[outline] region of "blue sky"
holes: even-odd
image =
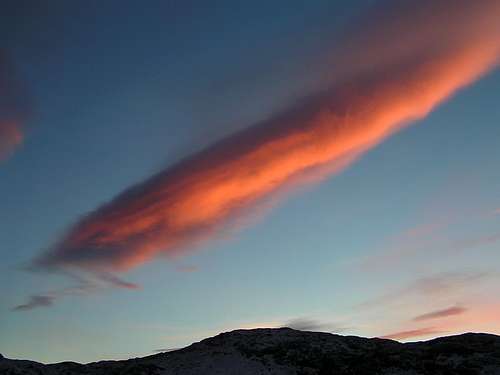
[[[69,295],[52,306],[26,311],[10,311],[31,295],[72,284],[64,276],[25,271],[21,268],[52,245],[81,216],[114,197],[119,192],[217,140],[264,119],[317,88],[328,73],[329,49],[334,50],[345,26],[356,27],[356,14],[374,1],[339,2],[324,1],[220,2],[216,8],[197,1],[106,2],[90,1],[86,3],[11,1],[2,15],[1,33],[6,36],[3,46],[34,103],[23,144],[0,166],[0,247],[1,254],[0,351],[5,356],[51,362],[64,360],[87,361],[145,355],[156,349],[178,347],[230,328],[285,325],[299,318],[318,321],[328,330],[373,337],[417,328],[407,322],[419,314],[458,305],[467,310],[463,317],[428,323],[444,334],[473,330],[500,333],[500,321],[476,319],[500,310],[498,296],[500,199],[500,144],[499,71],[494,71],[457,94],[418,123],[390,137],[340,173],[316,185],[304,187],[290,194],[265,215],[250,218],[250,223],[224,239],[210,241],[181,257],[159,259],[126,272],[126,280],[142,285],[138,291],[109,288],[83,296]],[[419,287],[423,284],[440,285],[434,289]]]

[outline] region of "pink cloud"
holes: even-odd
[[[404,340],[427,336],[440,336],[445,333],[448,334],[456,334],[468,332],[487,332],[495,334],[500,334],[500,321],[498,318],[500,315],[500,304],[498,299],[486,300],[475,300],[471,299],[469,303],[470,305],[467,311],[453,310],[449,309],[447,314],[445,310],[428,313],[428,315],[437,314],[440,318],[432,327],[414,327],[415,319],[404,324],[403,328],[393,333],[387,334],[381,337],[397,340]],[[430,316],[422,320],[438,318]]]
[[[416,316],[413,320],[416,321],[420,321],[436,319],[452,316],[456,315],[460,315],[466,312],[467,310],[466,308],[458,306],[454,306],[445,309],[437,310]]]
[[[388,334],[381,337],[381,338],[395,340],[403,340],[422,337],[429,336],[439,335],[445,333],[445,331],[442,331],[433,327],[425,327],[411,330],[401,331]]]

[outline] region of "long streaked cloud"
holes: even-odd
[[[287,110],[211,146],[162,171],[149,179],[126,190],[112,200],[82,218],[68,230],[65,236],[35,261],[35,268],[98,273],[122,272],[142,264],[159,255],[176,255],[218,235],[228,222],[284,189],[297,183],[317,180],[340,172],[366,152],[410,123],[423,118],[438,105],[497,65],[500,53],[500,26],[496,23],[500,8],[500,2],[491,0],[477,1],[456,0],[426,1],[417,2],[393,2],[385,8],[379,22],[375,22],[345,38],[347,42],[342,48],[334,50],[338,60],[332,71],[342,73],[342,78],[333,79],[329,88],[297,102]]]
[[[466,312],[468,310],[464,307],[458,306],[453,306],[448,308],[439,310],[432,311],[424,314],[419,315],[413,318],[413,321],[423,321],[442,318],[451,316],[460,315]]]
[[[15,78],[14,70],[11,63],[7,59],[6,54],[0,51],[0,162],[8,158],[12,153],[22,142],[24,138],[24,123],[30,111],[25,92]]]

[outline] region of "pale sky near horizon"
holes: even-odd
[[[46,2],[8,0],[0,17],[1,50],[7,56],[30,99],[30,113],[23,128],[24,140],[0,164],[0,353],[7,357],[50,362],[69,360],[83,362],[148,355],[158,349],[177,348],[228,329],[287,326],[365,336],[389,336],[403,340],[416,340],[469,331],[500,333],[500,71],[492,69],[480,79],[454,94],[423,119],[386,139],[337,174],[284,193],[280,199],[234,220],[237,228],[173,256],[160,255],[119,273],[120,278],[140,286],[136,289],[107,286],[93,290],[70,291],[77,281],[60,273],[26,271],[26,265],[60,240],[78,220],[131,186],[224,137],[266,119],[314,91],[327,72],[325,49],[335,47],[346,27],[357,27],[356,16],[378,1],[220,1],[215,8],[202,1],[126,1]],[[35,295],[48,295],[47,306],[14,310]]]

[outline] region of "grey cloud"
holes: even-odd
[[[54,296],[42,295],[34,295],[29,297],[29,299],[25,304],[21,304],[14,307],[12,311],[22,311],[31,310],[35,308],[42,307],[46,307],[51,306],[54,302],[55,298]]]

